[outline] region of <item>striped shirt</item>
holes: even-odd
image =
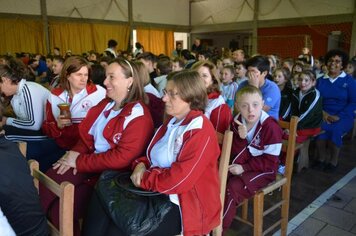
[[[34,82],[30,82],[23,79],[19,82],[17,92],[13,96],[11,100],[11,104],[14,112],[17,118],[8,117],[5,125],[13,126],[18,128],[37,131],[40,130],[43,121],[44,115],[44,111],[45,103],[49,95],[49,91],[42,86]]]

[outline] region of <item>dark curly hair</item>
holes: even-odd
[[[345,69],[349,61],[349,55],[345,52],[343,50],[337,49],[333,49],[329,51],[328,51],[325,56],[325,63],[328,63],[329,59],[333,57],[337,56],[341,57],[342,61],[342,69]]]

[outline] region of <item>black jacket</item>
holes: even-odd
[[[0,202],[0,206],[4,214],[17,235],[24,235],[39,236],[48,235],[47,221],[40,204],[38,192],[34,185],[30,170],[26,160],[20,152],[16,144],[6,139],[4,135],[0,135]]]
[[[317,89],[313,88],[308,91],[304,95],[301,100],[299,96],[300,92],[299,88],[294,91],[292,98],[292,103],[291,116],[295,115],[299,117],[298,125],[297,128],[298,130],[316,128],[321,126],[322,120],[322,98],[319,91]]]

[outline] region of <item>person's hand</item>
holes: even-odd
[[[130,178],[132,182],[136,187],[140,187],[141,182],[143,175],[146,170],[146,168],[144,164],[145,163],[139,163],[135,168],[133,172],[130,177]]]
[[[233,174],[234,175],[239,175],[243,173],[244,171],[243,167],[241,166],[243,165],[237,164],[233,164],[228,167],[229,168],[229,172]]]
[[[340,118],[338,116],[334,115],[330,115],[327,117],[327,121],[329,121],[331,123],[338,121]]]
[[[61,174],[62,175],[67,172],[70,168],[74,168],[73,171],[74,176],[77,172],[76,165],[76,160],[80,153],[73,151],[68,151],[64,156],[60,158],[57,162],[53,164],[53,169],[58,169],[57,172],[57,174]]]
[[[59,115],[57,119],[57,124],[58,128],[62,129],[66,126],[68,126],[72,124],[71,119],[67,119],[63,118],[66,116],[62,115]]]
[[[255,88],[259,88],[259,80],[258,76],[254,73],[253,72],[249,72],[247,73],[248,79],[248,83],[251,85],[257,87]]]
[[[235,120],[235,123],[238,124],[238,133],[241,139],[245,139],[247,136],[247,129],[246,125],[245,125],[239,121],[237,120]]]
[[[326,112],[324,111],[322,112],[323,116],[323,121],[329,124],[330,122],[329,123],[328,118],[329,114]]]
[[[335,115],[331,115],[324,111],[323,112],[323,119],[326,123],[330,124],[339,120],[340,119],[339,117]]]

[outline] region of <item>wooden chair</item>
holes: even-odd
[[[213,229],[212,235],[217,236],[223,235],[222,234],[222,228],[223,212],[223,208],[225,199],[225,195],[227,179],[228,169],[231,152],[231,149],[233,137],[233,132],[229,130],[225,130],[225,134],[217,133],[219,144],[223,146],[222,147],[221,153],[219,161],[219,168],[220,190],[220,195],[222,208],[220,218],[221,216],[221,221],[220,225]]]
[[[74,185],[68,182],[63,182],[59,184],[54,181],[42,172],[39,169],[39,163],[35,160],[29,160],[28,162],[31,170],[31,174],[34,178],[34,182],[37,189],[39,188],[39,182],[45,187],[52,191],[54,193],[60,198],[59,223],[59,229],[57,229],[49,220],[48,223],[50,230],[50,235],[69,236],[73,236],[73,213],[74,191]]]
[[[286,152],[286,156],[285,171],[284,175],[278,174],[276,180],[257,192],[256,193],[253,198],[253,222],[249,221],[247,216],[248,200],[246,200],[239,206],[242,206],[242,213],[241,217],[237,216],[236,215],[235,219],[253,226],[254,236],[258,236],[267,234],[275,228],[280,225],[281,229],[281,235],[284,236],[287,234],[287,230],[289,209],[291,178],[293,170],[294,156],[295,152],[296,138],[296,132],[298,120],[298,117],[293,116],[290,121],[291,122],[279,121],[280,127],[284,129],[289,129],[289,137],[288,141],[282,144],[282,151]],[[272,206],[265,210],[264,209],[264,199],[267,194],[271,194],[275,190],[282,188],[282,195],[280,200]],[[270,213],[279,208],[281,208],[281,218],[264,231],[263,228],[263,218]]]

